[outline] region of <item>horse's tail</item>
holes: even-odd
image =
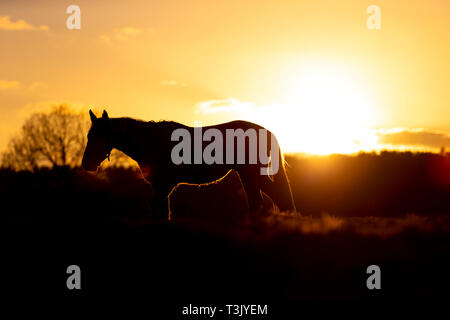
[[[268,195],[274,202],[278,207],[280,211],[296,212],[296,208],[292,193],[292,192],[285,168],[285,163],[283,155],[279,147],[278,148],[278,171],[270,177],[266,176],[265,182],[262,187],[262,191]]]

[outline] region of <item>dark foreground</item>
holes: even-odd
[[[366,310],[358,315],[362,318],[378,309],[382,304],[395,305],[404,312],[418,306],[433,304],[427,311],[445,308],[450,296],[450,156],[387,153],[380,156],[362,155],[355,158],[340,156],[328,159],[310,160],[290,158],[288,171],[297,207],[304,213],[304,217],[272,216],[248,225],[230,226],[207,224],[197,221],[169,222],[149,217],[149,202],[152,190],[135,171],[117,169],[92,175],[80,170],[58,169],[16,173],[0,169],[0,200],[2,204],[0,221],[1,273],[0,294],[3,307],[10,301],[20,302],[24,310],[30,301],[40,301],[53,307],[62,300],[75,309],[82,302],[105,302],[108,310],[131,303],[131,309],[144,309],[147,315],[159,314],[156,318],[193,319],[198,317],[181,315],[183,306],[194,305],[202,306],[213,305],[225,309],[226,304],[268,305],[268,315],[249,319],[303,319],[305,309],[333,315],[340,307],[354,309],[363,306]],[[81,290],[68,290],[66,269],[70,264],[81,267]],[[381,269],[381,290],[368,290],[366,268],[377,264]],[[220,314],[213,317],[229,319],[228,315]]]
[[[331,218],[302,220],[297,223],[286,217],[279,217],[261,224],[225,230],[217,226],[202,226],[196,223],[170,223],[139,220],[99,222],[88,224],[82,221],[36,221],[32,220],[12,221],[2,224],[2,292],[11,300],[35,300],[76,302],[85,301],[144,301],[149,313],[163,313],[179,318],[183,306],[191,304],[203,305],[216,304],[268,304],[270,314],[300,312],[304,307],[328,301],[339,301],[344,304],[402,301],[435,301],[443,304],[449,298],[450,274],[450,246],[449,217],[444,217],[439,221],[428,221],[425,230],[403,220],[389,221],[357,221],[338,223]],[[82,290],[68,290],[66,286],[66,268],[73,263],[81,267]],[[366,286],[366,269],[371,263],[381,267],[381,290],[368,290]],[[399,224],[394,234],[385,234],[384,227]],[[361,233],[356,228],[364,224],[371,227]]]

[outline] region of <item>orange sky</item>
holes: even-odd
[[[417,1],[411,0],[381,1],[210,1],[105,1],[53,1],[1,0],[0,5],[0,151],[30,112],[47,108],[53,103],[66,102],[80,108],[107,109],[111,116],[128,116],[151,120],[168,119],[191,124],[198,120],[206,124],[241,118],[261,123],[274,131],[287,151],[304,151],[313,153],[350,152],[388,146],[402,148],[450,146],[450,61],[450,1]],[[81,30],[67,30],[66,25],[66,9],[72,3],[81,7]],[[381,8],[381,30],[368,30],[366,8],[373,3]]]

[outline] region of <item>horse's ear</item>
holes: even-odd
[[[108,119],[109,117],[106,111],[107,110],[104,110],[102,115],[102,119]]]
[[[89,114],[92,122],[93,124],[97,119],[97,118],[93,112],[91,111],[93,110],[89,110]]]

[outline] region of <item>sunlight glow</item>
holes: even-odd
[[[284,149],[289,152],[295,152],[299,151],[313,154],[352,153],[364,150],[376,150],[378,138],[375,132],[371,127],[377,117],[373,103],[366,86],[359,79],[344,68],[334,68],[312,65],[302,68],[298,74],[290,78],[287,93],[281,102],[260,108],[257,112],[258,121],[276,133]],[[255,119],[255,112],[251,117]]]

